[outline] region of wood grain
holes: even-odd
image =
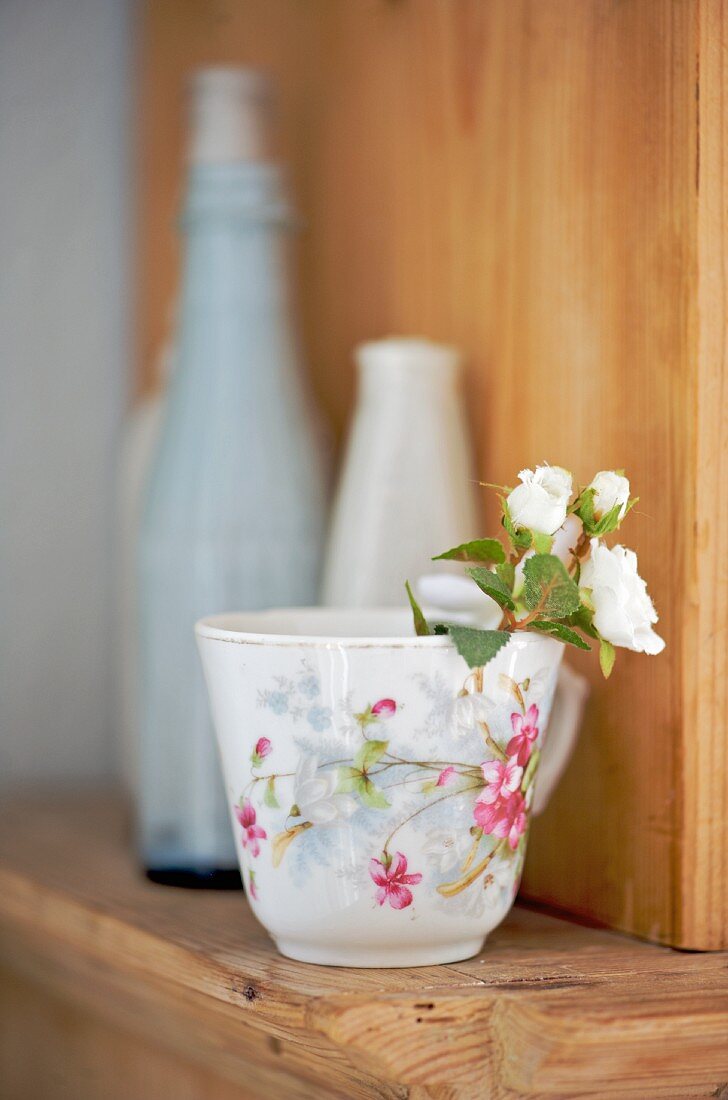
[[[642,502],[627,531],[659,608],[668,649],[658,660],[623,653],[608,686],[586,660],[595,689],[578,753],[546,816],[535,824],[524,887],[529,896],[657,941],[703,949],[728,947],[728,740],[725,735],[728,518],[722,502],[728,471],[725,366],[726,288],[726,20],[724,0],[456,0],[310,0],[148,0],[142,6],[140,207],[141,389],[153,385],[153,352],[160,345],[177,277],[172,222],[180,181],[182,131],[179,89],[187,67],[212,60],[261,62],[279,78],[283,108],[282,145],[306,221],[297,266],[303,330],[317,396],[340,436],[354,397],[350,350],[357,341],[393,332],[418,333],[460,345],[467,356],[466,394],[480,477],[509,482],[517,470],[547,458],[570,466],[582,482],[598,469],[625,465]]]
[[[0,806],[0,1076],[8,1100],[32,1100],[67,1095],[81,1098],[170,1095],[248,1100],[364,1097],[457,1100],[568,1097],[671,1098],[717,1095],[728,1079],[728,956],[721,954],[691,955],[649,945],[524,909],[515,909],[478,958],[450,966],[374,971],[308,966],[281,958],[250,913],[242,896],[156,887],[140,877],[129,856],[121,802],[110,795],[28,800]]]

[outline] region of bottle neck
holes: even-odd
[[[415,400],[443,401],[457,392],[460,371],[457,365],[442,363],[424,363],[414,360],[394,363],[374,360],[359,363],[359,389],[361,400],[368,404],[397,403]]]
[[[283,175],[279,166],[275,164],[249,161],[224,164],[192,164],[189,170],[186,196],[180,224],[187,234],[227,222],[231,224],[274,225],[291,228],[294,224],[293,212],[287,197]]]

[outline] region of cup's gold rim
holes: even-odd
[[[402,612],[395,608],[340,608],[301,607],[275,609],[260,611],[223,613],[200,618],[194,626],[197,638],[239,644],[333,649],[348,648],[406,649],[419,650],[439,649],[451,651],[455,649],[452,639],[445,635],[398,635],[330,633],[320,634],[293,634],[274,631],[241,629],[231,624],[258,618],[263,626],[267,617],[301,615],[325,618],[338,615],[350,617],[360,615],[375,619],[387,616],[401,616]],[[562,643],[541,634],[525,632],[512,635],[508,645],[508,649],[525,649],[537,643],[547,649],[551,647],[562,648]]]

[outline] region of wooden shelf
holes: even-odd
[[[240,895],[178,890],[151,885],[140,876],[127,848],[127,813],[116,795],[10,801],[0,809],[0,1036],[0,1077],[4,1098],[149,1096],[174,1095],[172,1075],[186,1074],[183,1096],[275,1098],[377,1097],[381,1098],[660,1097],[725,1096],[728,1091],[728,958],[723,954],[701,955],[678,953],[518,907],[493,935],[484,953],[469,962],[420,969],[367,971],[308,966],[280,958]],[[63,1006],[53,1017],[65,1030],[62,1043],[53,1039],[46,1002]],[[108,1060],[109,1035],[116,1035],[123,1054]],[[88,1028],[105,1028],[105,1039],[88,1041]]]

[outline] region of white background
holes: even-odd
[[[116,453],[129,371],[127,267],[130,249],[130,5],[124,0],[0,0],[0,493],[0,786],[17,785],[26,781],[99,778],[111,773],[114,759],[113,616]]]

